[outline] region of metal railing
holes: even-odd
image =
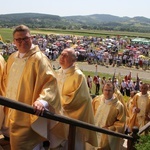
[[[138,133],[139,135],[142,134],[142,133],[150,128],[150,122],[147,123],[147,124],[142,127],[141,128]]]
[[[79,127],[94,131],[110,135],[115,136],[126,139],[128,139],[129,143],[127,148],[128,150],[132,150],[134,149],[134,145],[137,140],[137,134],[139,130],[136,128],[134,129],[133,127],[133,132],[132,136],[115,132],[105,129],[97,127],[94,125],[84,122],[70,118],[61,115],[55,114],[45,110],[42,116],[41,117],[57,121],[65,123],[70,125],[69,128],[68,148],[68,150],[74,150],[75,142],[75,135],[76,127]],[[0,96],[0,105],[1,105],[15,109],[21,111],[32,114],[34,115],[35,113],[33,107],[24,103],[23,103],[16,101]]]

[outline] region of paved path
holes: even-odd
[[[119,67],[115,67],[109,66],[109,68],[107,68],[104,66],[98,65],[97,68],[98,73],[104,73],[113,75],[116,70],[116,74],[117,76],[120,72],[121,76],[123,76],[128,75],[131,70],[131,72],[132,78],[136,78],[137,77],[137,73],[140,79],[149,80],[150,82],[150,70],[147,70],[145,71],[141,69],[130,68],[121,66]],[[95,64],[90,65],[88,64],[86,63],[88,62],[78,62],[78,65],[81,70],[86,71],[90,71],[95,72],[96,70]],[[56,68],[60,67],[59,66],[58,61],[52,61],[52,64],[55,65]]]

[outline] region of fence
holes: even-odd
[[[75,142],[75,135],[76,127],[79,127],[94,131],[99,132],[110,135],[115,136],[126,139],[128,139],[128,150],[132,150],[134,149],[134,145],[137,140],[140,137],[137,134],[139,130],[137,129],[139,128],[133,128],[133,132],[132,136],[127,135],[119,133],[118,133],[94,126],[95,125],[90,124],[77,120],[62,116],[62,115],[55,114],[48,111],[44,111],[43,115],[41,117],[57,121],[69,124],[69,131],[68,146],[68,150],[74,150]],[[32,114],[34,114],[34,108],[29,105],[16,101],[0,96],[0,105],[1,105],[15,109],[21,111]]]

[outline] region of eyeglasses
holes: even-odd
[[[23,41],[28,42],[31,37],[23,37],[25,38],[20,38],[16,39],[14,38],[16,42],[21,43]]]
[[[113,92],[113,90],[110,90],[104,89],[105,92]]]

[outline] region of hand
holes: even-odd
[[[33,103],[33,107],[34,109],[35,115],[39,116],[40,114],[42,116],[45,109],[43,104],[39,101],[38,100]]]
[[[108,128],[109,127],[105,126],[101,128],[108,129]]]
[[[140,112],[140,109],[139,108],[135,108],[135,112],[138,113]]]

